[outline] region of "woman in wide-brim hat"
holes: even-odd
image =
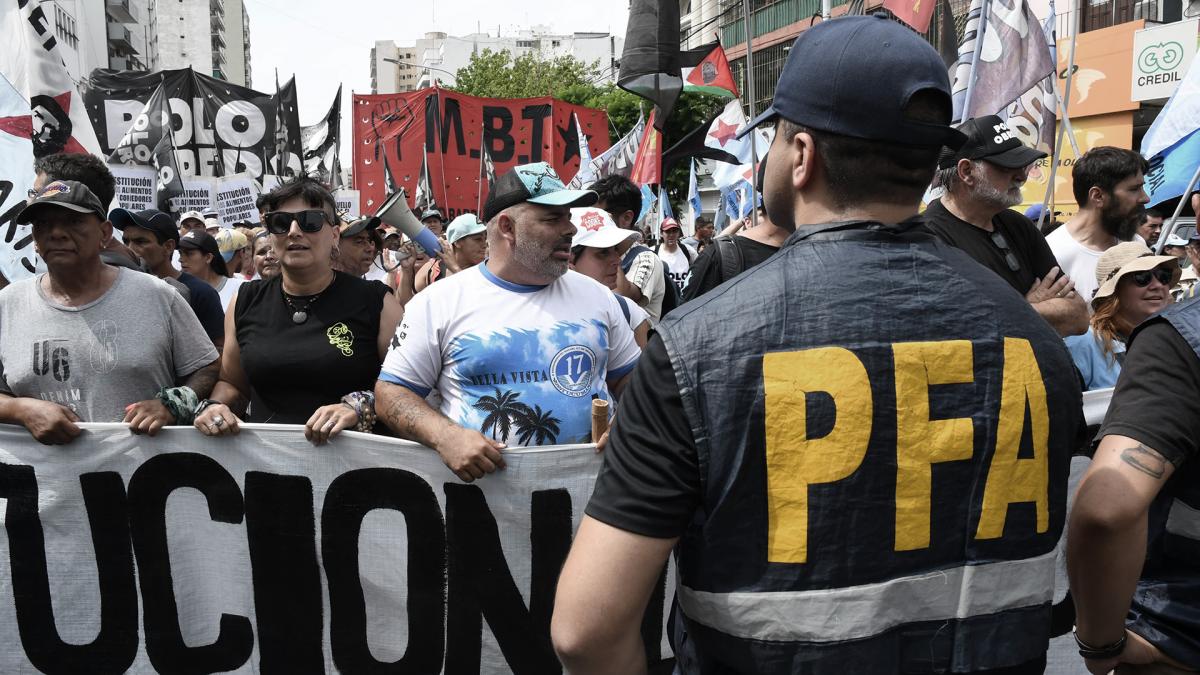
[[[1099,286],[1091,302],[1093,312],[1088,333],[1066,338],[1066,344],[1081,375],[1086,390],[1101,389],[1114,386],[1119,375],[1128,337],[1138,325],[1173,302],[1171,288],[1179,281],[1181,270],[1175,257],[1155,255],[1141,242],[1124,242],[1107,250],[1097,263],[1096,278]]]

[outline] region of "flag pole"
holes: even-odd
[[[1058,76],[1057,71],[1052,78],[1052,89],[1062,116],[1052,158],[1051,168],[1042,210],[1037,225],[1039,231],[1053,206],[1056,189],[1056,176],[1060,161],[1064,134],[1071,128],[1069,139],[1077,159],[1080,155],[1067,112],[1069,104],[1075,67],[1076,44],[1078,32],[1072,33],[1072,38],[1068,62],[1065,91],[1062,98],[1059,98],[1056,83]]]
[[[991,0],[983,0],[976,30],[975,41],[972,57],[971,68],[964,100],[960,121],[964,121],[971,116],[971,105],[977,78],[977,69],[983,45],[983,41],[987,25],[987,20],[990,10]]]
[[[746,79],[747,93],[749,97],[749,120],[756,119],[755,101],[756,99],[753,66],[753,49],[750,6],[749,0],[742,0],[746,46]],[[751,160],[752,170],[751,189],[756,191],[759,187],[754,184],[757,180],[758,170],[757,143],[756,130],[749,133],[751,148]],[[752,224],[756,228],[758,224],[757,209],[751,199],[752,208],[751,212]]]
[[[1155,245],[1154,250],[1156,255],[1160,254],[1167,240],[1174,235],[1178,227],[1178,219],[1186,202],[1187,202],[1200,179],[1200,167],[1199,165],[1193,174],[1174,211],[1162,234]]]
[[[482,190],[485,179],[485,173],[484,169],[485,163],[486,127],[482,114],[481,116],[480,153],[479,182],[478,180],[476,215],[480,214],[482,201]]]

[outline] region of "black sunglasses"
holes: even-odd
[[[1146,270],[1134,272],[1129,275],[1135,285],[1139,287],[1146,287],[1151,283],[1151,279],[1157,279],[1162,285],[1169,285],[1174,275],[1172,270],[1160,268],[1156,268],[1152,270]]]
[[[1021,269],[1019,262],[1009,246],[1003,235],[997,231],[992,231],[991,236],[992,242],[1004,253],[1005,261],[1011,271],[1016,272]]]
[[[321,231],[326,224],[333,224],[327,213],[319,209],[311,209],[297,212],[285,212],[281,211],[266,213],[265,218],[265,227],[271,233],[277,235],[288,233],[294,220],[303,232],[313,233]]]

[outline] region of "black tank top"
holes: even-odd
[[[308,320],[301,324],[293,323],[293,309],[288,306],[282,295],[282,277],[247,282],[239,288],[235,309],[236,335],[241,352],[242,365],[251,385],[251,406],[247,421],[287,424],[304,424],[318,407],[339,402],[342,396],[354,391],[373,390],[381,365],[377,344],[380,315],[385,297],[389,291],[386,285],[335,272],[334,282],[309,303],[307,298],[294,298],[298,308],[307,305]]]

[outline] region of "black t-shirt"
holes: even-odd
[[[1176,329],[1165,320],[1155,320],[1140,329],[1126,356],[1107,416],[1101,430],[1101,435],[1118,435],[1130,437],[1159,452],[1178,468],[1200,451],[1200,359]]]
[[[239,288],[235,309],[236,332],[242,363],[252,389],[249,421],[303,425],[317,408],[339,402],[342,396],[354,391],[372,390],[381,368],[377,343],[380,315],[388,289],[385,285],[337,272],[331,285],[310,302],[305,298],[296,298],[297,307],[307,306],[308,319],[299,325],[293,322],[293,309],[287,305],[282,294],[282,277],[247,282]]]
[[[181,272],[178,281],[185,285],[189,291],[189,304],[209,337],[214,340],[224,337],[224,309],[221,305],[220,297],[216,290],[206,282],[185,272]]]
[[[714,240],[700,253],[692,264],[689,282],[683,291],[682,300],[686,302],[702,295],[728,280],[724,275],[723,265],[720,253],[721,245]],[[730,238],[740,253],[742,261],[741,272],[754,267],[778,252],[779,248],[758,242],[743,236],[736,235]]]
[[[701,489],[698,456],[671,364],[660,336],[654,335],[644,348],[639,364],[621,397],[620,413],[615,417],[609,447],[619,444],[621,452],[607,452],[591,499],[586,509],[589,516],[623,530],[651,537],[668,538],[682,535],[699,502]]]
[[[1019,265],[1019,270],[1013,271],[1006,260],[1006,254],[993,240],[992,234],[960,219],[948,211],[939,200],[933,200],[924,213],[927,227],[946,243],[962,250],[975,260],[997,274],[1022,295],[1027,294],[1037,279],[1043,279],[1058,263],[1044,238],[1028,218],[1010,209],[1003,210],[992,219],[993,228],[1002,235]]]

